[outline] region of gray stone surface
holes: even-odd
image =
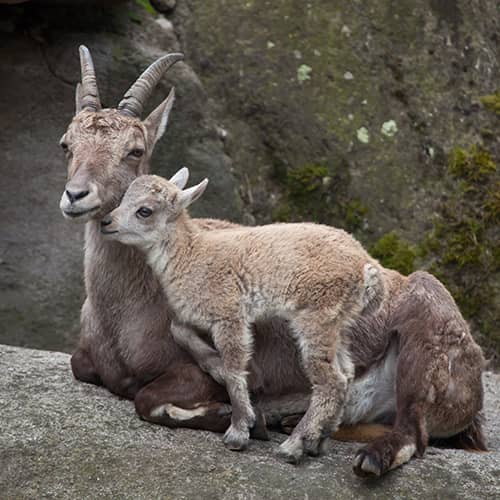
[[[281,462],[274,454],[278,442],[284,438],[276,434],[270,443],[252,442],[249,452],[235,453],[225,450],[218,435],[197,431],[168,429],[143,422],[135,415],[132,403],[112,396],[106,390],[73,381],[69,367],[69,356],[61,353],[23,349],[0,345],[0,405],[2,417],[2,430],[0,434],[0,498],[145,498],[256,499],[263,498],[314,499],[337,498],[440,498],[483,499],[500,497],[500,375],[486,373],[486,428],[492,452],[488,453],[469,453],[459,450],[440,450],[429,447],[424,460],[415,460],[379,481],[361,480],[353,475],[349,465],[357,445],[335,442],[325,457],[309,460],[297,467]]]

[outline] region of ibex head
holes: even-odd
[[[153,63],[138,79],[126,93],[116,109],[102,109],[92,60],[89,50],[84,46],[80,46],[81,81],[76,90],[76,114],[60,142],[68,160],[68,180],[60,202],[61,211],[66,218],[84,222],[94,218],[98,219],[115,208],[119,203],[129,184],[139,175],[147,173],[149,162],[154,146],[165,130],[174,99],[174,88],[167,97],[144,121],[140,120],[144,105],[158,82],[169,67],[183,58],[182,54],[175,53],[166,55]]]
[[[183,167],[170,180],[154,175],[143,175],[132,182],[125,194],[119,206],[101,220],[101,233],[122,243],[139,247],[147,248],[168,238],[169,224],[175,221],[189,205],[198,199],[204,192],[208,183],[208,179],[204,179],[198,185],[185,189],[189,174],[188,168]]]

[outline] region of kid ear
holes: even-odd
[[[149,147],[151,150],[164,133],[168,122],[168,118],[175,99],[175,90],[172,88],[167,98],[155,109],[151,113],[144,122],[146,128],[148,133],[148,139]]]
[[[182,190],[186,186],[189,176],[189,171],[187,167],[183,167],[168,180],[177,186],[178,188]]]
[[[208,179],[206,178],[197,185],[182,191],[179,198],[181,207],[186,208],[199,198],[205,190],[208,183]]]

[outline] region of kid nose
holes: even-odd
[[[83,198],[89,194],[89,190],[81,190],[76,192],[66,189],[66,194],[71,204],[78,200]]]

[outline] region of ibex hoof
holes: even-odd
[[[236,429],[231,425],[227,430],[223,438],[224,445],[230,450],[235,451],[240,451],[244,450],[248,447],[249,439],[249,432]]]
[[[267,430],[265,417],[262,412],[258,411],[256,416],[256,420],[254,424],[250,430],[250,435],[252,439],[263,440],[267,441],[271,439]]]
[[[281,444],[278,450],[278,456],[283,459],[287,462],[296,465],[301,461],[304,452],[303,445],[301,440],[289,438]]]
[[[381,460],[377,453],[371,453],[367,450],[362,450],[357,453],[354,459],[353,464],[353,469],[354,473],[360,477],[380,477],[383,473],[383,465]]]
[[[304,449],[305,451],[309,456],[316,457],[320,455],[320,439],[308,440],[306,440],[308,439],[304,440]]]

